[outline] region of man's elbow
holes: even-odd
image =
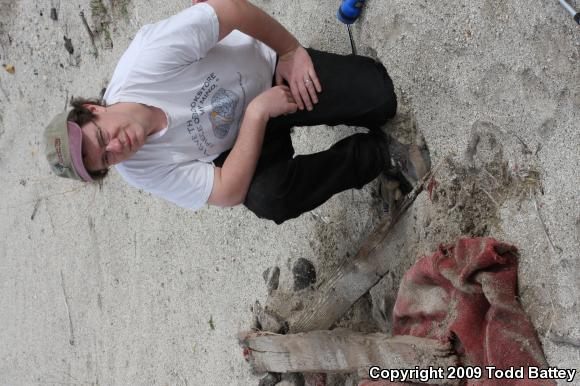
[[[219,36],[218,40],[222,39],[235,29],[240,29],[240,16],[247,14],[248,4],[249,4],[247,0],[208,0],[207,3],[214,8],[219,20]]]
[[[248,190],[248,186],[242,181],[240,182],[238,178],[228,178],[222,174],[222,167],[214,167],[214,178],[212,190],[208,200],[208,204],[221,207],[233,207],[244,203],[245,201]]]
[[[229,196],[222,200],[222,204],[217,206],[226,208],[229,207],[233,207],[244,203],[245,199],[245,195],[232,195],[234,196]]]
[[[233,207],[244,203],[246,195],[246,192],[236,191],[226,191],[222,190],[218,192],[212,192],[208,200],[208,204],[215,206],[222,207]]]

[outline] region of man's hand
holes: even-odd
[[[255,98],[251,102],[247,109],[250,110],[254,110],[270,118],[274,118],[278,116],[296,112],[298,106],[288,86],[282,85],[273,87],[263,92]]]
[[[196,5],[195,4],[207,1],[208,0],[192,0],[192,5]]]
[[[261,150],[264,134],[268,120],[283,114],[293,113],[298,109],[288,86],[275,86],[265,91],[252,100],[245,112],[239,134],[233,147],[222,167],[214,167],[214,180],[211,194],[208,200],[209,205],[224,206],[233,206],[243,203],[251,182]]]
[[[219,25],[219,41],[234,30],[238,30],[263,42],[280,55],[276,71],[276,85],[282,85],[285,79],[300,110],[305,109],[311,110],[318,101],[316,93],[322,91],[313,63],[308,53],[290,33],[279,23],[270,16],[246,0],[208,0],[207,4],[214,8],[218,17]]]
[[[296,101],[299,109],[303,110],[305,106],[309,112],[313,109],[313,104],[319,103],[316,93],[322,91],[321,85],[318,79],[311,59],[308,53],[302,46],[298,45],[295,49],[280,56],[276,71],[276,85],[282,85],[284,80],[288,83],[295,101]]]

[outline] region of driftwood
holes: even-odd
[[[433,173],[427,173],[417,185],[404,199],[392,217],[385,218],[377,227],[364,243],[354,258],[350,259],[340,266],[316,289],[313,300],[302,310],[295,312],[289,316],[288,322],[291,333],[328,329],[361,297],[380,281],[383,276],[388,272],[392,265],[397,263],[393,257],[393,250],[401,240],[393,236],[390,231],[406,211],[410,207],[431,177]]]
[[[443,369],[457,365],[457,357],[452,354],[451,345],[434,340],[409,336],[390,337],[381,333],[366,334],[343,329],[329,331],[316,331],[305,333],[286,335],[258,332],[247,333],[241,336],[241,342],[247,359],[255,372],[274,372],[278,373],[295,372],[364,372],[368,375],[369,366],[377,366],[383,369],[412,369],[421,368],[426,369],[430,366]],[[424,383],[441,383],[441,379],[431,379]]]

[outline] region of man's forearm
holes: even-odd
[[[244,17],[241,17],[241,24],[238,28],[243,32],[261,41],[273,49],[280,55],[282,55],[296,48],[299,44],[296,38],[283,26],[279,22],[263,11],[246,0],[235,0],[241,4],[240,9],[243,9]]]
[[[234,145],[221,168],[216,168],[214,174],[214,186],[209,203],[220,206],[232,206],[243,203],[251,182],[261,150],[263,140],[266,126],[268,119],[268,115],[257,109],[253,109],[250,105],[246,111],[238,136]]]
[[[280,55],[285,54],[297,48],[299,43],[294,36],[283,27],[280,23],[263,11],[246,0],[208,0],[208,2],[216,11],[220,24],[220,39],[226,36],[231,30],[236,29],[261,41],[273,49]]]

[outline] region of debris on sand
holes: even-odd
[[[15,75],[15,67],[13,65],[9,65],[3,64],[4,69],[9,73],[13,75],[14,73]]]
[[[80,14],[81,19],[86,30],[88,34],[92,45],[94,50],[94,56],[97,57],[98,55],[98,50],[95,43],[94,34],[89,26],[83,11],[80,11],[79,16]]]
[[[268,373],[261,379],[258,386],[274,386],[278,385],[281,380],[281,374],[277,373]]]
[[[308,260],[304,258],[301,258],[297,260],[292,269],[294,280],[294,291],[298,291],[309,287],[316,282],[316,271],[314,265]]]
[[[463,159],[447,158],[436,184],[430,190],[430,197],[433,204],[430,217],[432,220],[427,230],[453,237],[460,235],[480,236],[489,236],[492,227],[500,227],[500,208],[505,201],[510,198],[522,200],[541,187],[540,182],[540,174],[534,160],[534,155],[526,153],[521,163],[508,162],[504,154],[504,138],[500,129],[487,122],[474,122],[471,138]],[[454,225],[459,229],[451,229]]]
[[[268,290],[268,294],[275,290],[277,290],[279,285],[280,269],[279,267],[275,266],[276,267],[271,267],[266,269],[263,273],[263,278],[266,284]]]
[[[102,0],[92,0],[90,4],[91,10],[91,17],[93,22],[94,28],[94,32],[95,38],[101,38],[102,47],[106,49],[113,49],[113,43],[110,30],[112,23],[112,18],[110,12],[104,4]]]
[[[68,53],[72,55],[74,52],[74,48],[72,44],[72,40],[66,36],[63,36],[64,42],[64,46]]]

